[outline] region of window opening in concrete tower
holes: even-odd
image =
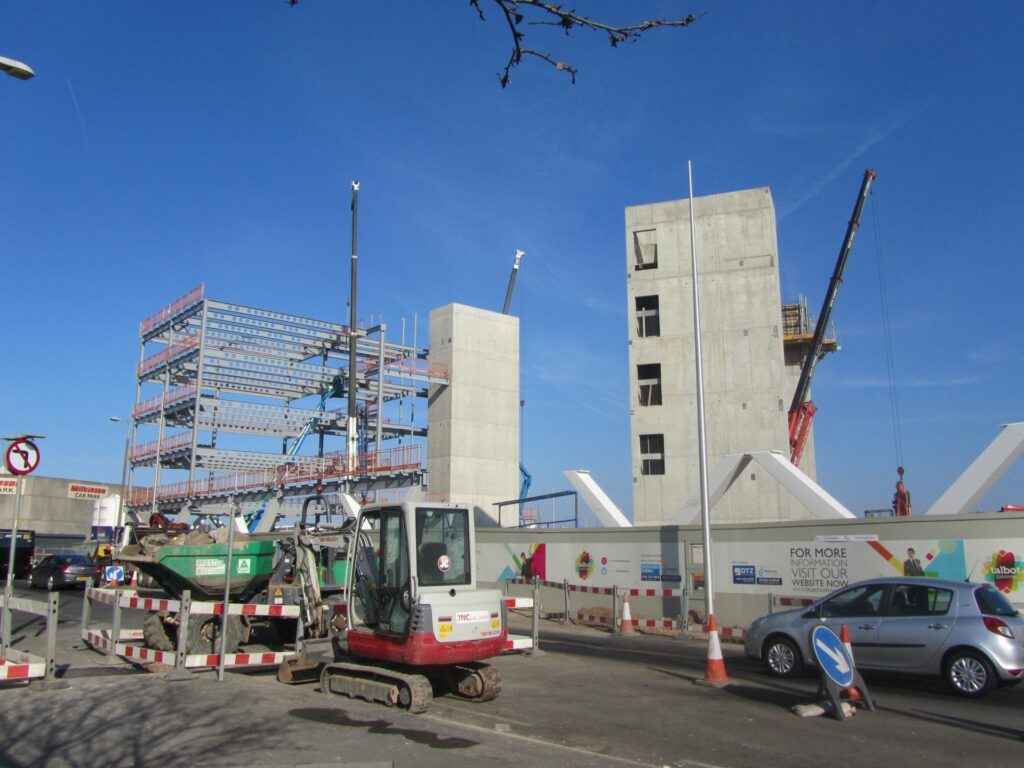
[[[633,236],[634,244],[635,270],[641,270],[657,268],[658,264],[657,251],[657,244],[656,229],[635,231]]]
[[[651,434],[649,435],[640,435],[641,471],[642,475],[665,475],[664,448],[664,438],[662,434]]]
[[[653,364],[637,365],[637,371],[639,390],[639,405],[644,406],[651,406],[662,405],[661,372],[661,364]]]
[[[638,337],[660,337],[659,302],[659,298],[656,294],[650,296],[639,296],[635,298],[636,309],[637,331]]]

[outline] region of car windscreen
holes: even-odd
[[[990,585],[982,585],[974,593],[976,602],[982,615],[999,616],[1016,616],[1017,612],[1007,598],[999,591]]]
[[[84,555],[66,555],[56,558],[56,563],[62,565],[87,565],[91,563],[88,557]]]

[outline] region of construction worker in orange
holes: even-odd
[[[900,465],[897,470],[899,478],[896,484],[896,490],[893,497],[892,507],[895,516],[909,516],[911,513],[911,501],[910,494],[903,481],[904,468]]]

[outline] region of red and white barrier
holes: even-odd
[[[508,597],[504,599],[505,607],[509,609],[532,609],[534,606],[534,602],[533,598],[528,598]]]
[[[173,651],[162,651],[125,642],[112,642],[108,630],[87,630],[82,638],[95,648],[106,651],[113,649],[114,654],[131,662],[140,663],[158,663],[174,666],[177,654]],[[261,652],[259,653],[234,653],[225,655],[225,667],[262,666],[279,665],[290,652]],[[218,667],[220,658],[219,654],[186,654],[184,665],[188,668],[203,668]],[[122,630],[119,640],[136,641],[143,639],[141,630]]]
[[[180,611],[180,601],[169,599],[134,597],[130,595],[122,593],[120,601],[120,607],[127,608],[172,613],[176,613]]]
[[[300,607],[296,605],[273,605],[228,603],[228,615],[272,617],[289,617],[296,618],[300,616]],[[223,615],[223,602],[192,602],[191,614],[210,615]]]
[[[59,613],[59,594],[50,590],[45,602],[10,596],[5,602],[10,611],[18,611],[45,618],[47,647],[45,657],[19,650],[9,645],[5,649],[6,657],[0,657],[0,680],[31,680],[42,678],[52,682],[57,672],[55,656]]]
[[[604,587],[540,580],[540,586],[562,590],[566,588],[571,592],[575,592],[591,594],[612,595],[617,590],[619,594],[627,594],[632,597],[682,597],[685,591],[681,589],[626,588]],[[532,580],[521,579],[507,579],[506,584],[531,586]]]
[[[814,603],[818,598],[781,597],[775,596],[774,595],[772,599],[774,605],[789,607],[807,607]]]
[[[532,650],[534,646],[532,638],[530,637],[515,635],[508,635],[505,647],[505,652],[518,651],[525,651]]]
[[[88,620],[88,611],[83,609],[83,624],[81,637],[93,648],[122,658],[132,663],[159,663],[174,666],[178,655],[173,651],[161,651],[136,644],[145,639],[142,630],[119,630],[116,638],[112,637],[112,630],[90,628],[84,625]],[[86,599],[122,608],[170,614],[181,613],[182,601],[166,598],[139,597],[132,589],[106,589],[86,588]],[[275,618],[300,618],[300,607],[296,606],[228,603],[227,615]],[[262,652],[258,653],[233,653],[225,655],[225,667],[248,667],[280,664],[287,652]],[[185,668],[200,668],[217,667],[220,662],[220,654],[187,654],[184,658]],[[192,602],[188,616],[221,616],[224,612],[224,602]]]
[[[647,619],[635,619],[631,617],[623,620],[624,625],[627,621],[633,628],[645,628],[678,629],[680,623],[676,620],[667,618]],[[577,614],[577,623],[593,625],[605,625],[612,626],[612,618],[608,616],[580,613]]]
[[[23,662],[4,659],[0,659],[0,680],[27,680],[44,677],[46,673],[46,660],[36,657],[32,657],[32,661],[27,662]]]
[[[724,627],[719,629],[720,634],[722,639],[737,640],[741,640],[745,638],[747,633],[747,629],[742,627]]]

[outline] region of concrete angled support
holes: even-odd
[[[1024,452],[1024,421],[1002,425],[1002,430],[992,442],[925,513],[927,515],[955,515],[969,513],[975,505],[1003,474]]]
[[[709,479],[709,502],[712,508],[724,495],[750,462],[754,461],[763,468],[798,501],[810,510],[815,517],[821,519],[851,519],[857,517],[799,469],[783,453],[776,451],[761,451],[748,453],[727,455],[720,460],[711,473]],[[692,524],[698,520],[700,512],[699,503],[691,502],[684,507],[673,523],[683,525]]]
[[[712,509],[744,470],[751,458],[751,454],[731,454],[723,457],[715,466],[709,476],[709,504]],[[700,521],[700,501],[694,501],[687,504],[672,523],[681,525],[694,524]]]
[[[632,523],[626,518],[614,503],[595,481],[587,470],[567,470],[562,472],[577,492],[582,496],[601,524],[606,527],[632,527]]]

